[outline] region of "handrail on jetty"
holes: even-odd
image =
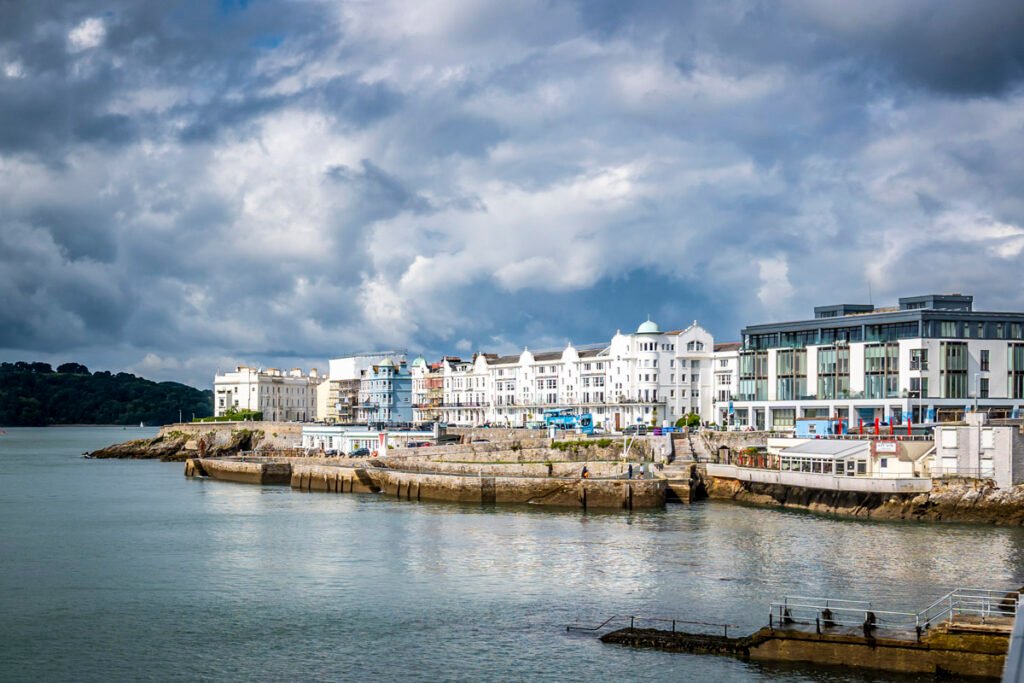
[[[583,631],[594,632],[606,627],[613,622],[629,620],[629,630],[634,630],[638,622],[665,623],[670,623],[672,632],[676,632],[676,625],[711,627],[715,629],[722,629],[724,637],[728,638],[728,629],[737,627],[733,624],[697,621],[659,617],[651,617],[636,615],[613,615],[601,623],[595,626],[566,625],[566,631]]]
[[[919,639],[924,631],[936,625],[957,623],[986,625],[994,622],[1003,625],[1017,614],[1020,595],[1016,593],[984,589],[958,588],[948,593],[918,612],[904,612],[874,609],[869,601],[799,596],[787,596],[782,601],[770,603],[769,628],[814,625],[817,632],[839,626],[863,628],[867,635],[875,629],[913,630]]]

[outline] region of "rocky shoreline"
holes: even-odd
[[[237,429],[229,431],[220,430],[199,434],[173,430],[165,431],[150,439],[140,439],[112,445],[86,454],[87,458],[104,459],[156,459],[169,462],[182,462],[201,453],[205,457],[222,457],[236,455],[240,452],[255,450],[264,439],[264,432],[260,430]]]
[[[975,523],[1010,526],[1024,526],[1024,485],[1001,490],[990,480],[953,480],[936,482],[930,492],[915,494],[890,494],[834,491],[770,484],[753,483],[707,476],[703,482],[709,498],[762,506],[804,510],[821,514],[862,519],[932,522]]]

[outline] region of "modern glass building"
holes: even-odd
[[[846,304],[815,307],[813,319],[748,326],[742,330],[737,391],[730,401],[718,400],[715,409],[720,423],[789,430],[802,417],[845,419],[855,429],[861,420],[873,425],[875,419],[894,424],[959,420],[969,404],[995,417],[1018,416],[1024,403],[1024,313],[974,311],[972,296],[956,294],[903,297],[896,306],[887,308]]]

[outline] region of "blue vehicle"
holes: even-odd
[[[546,409],[543,414],[545,428],[549,428],[553,427],[562,430],[578,430],[585,434],[591,435],[595,432],[591,413],[576,414],[570,409]]]

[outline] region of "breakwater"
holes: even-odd
[[[480,504],[521,504],[588,509],[628,510],[657,508],[664,506],[666,491],[665,481],[661,479],[590,478],[549,476],[531,476],[509,473],[506,466],[498,465],[502,470],[490,471],[485,464],[474,472],[466,470],[464,464],[453,471],[432,471],[425,467],[419,471],[392,469],[382,462],[348,466],[304,462],[302,458],[290,459],[245,458],[241,459],[188,459],[185,465],[185,476],[204,477],[233,482],[268,485],[288,485],[298,490],[340,493],[378,493],[401,500],[452,502]]]

